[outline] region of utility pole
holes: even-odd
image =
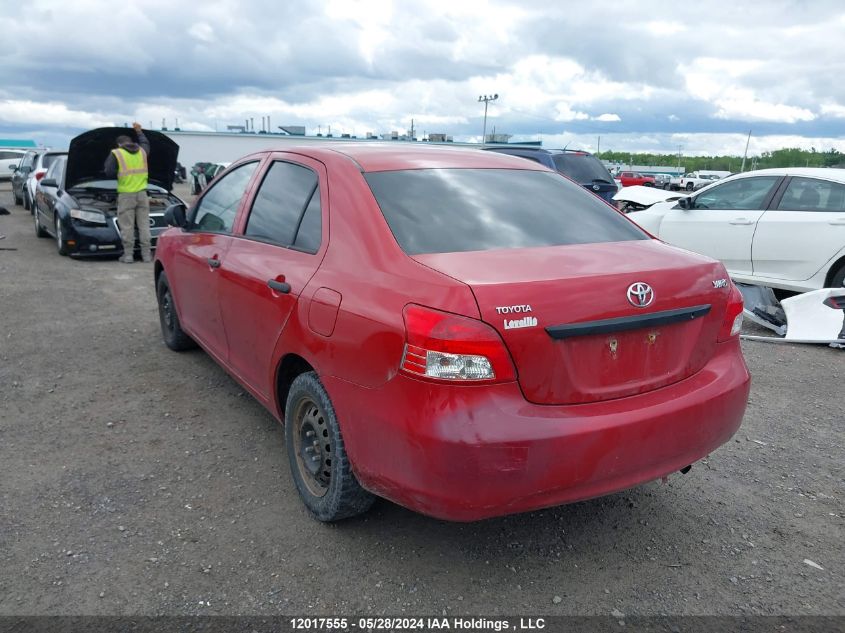
[[[599,156],[600,154],[600,140],[601,138],[599,134],[597,142],[597,148],[596,155]]]
[[[414,120],[412,117],[411,122],[410,135],[412,142],[414,139]]]
[[[486,128],[487,116],[488,104],[489,102],[497,100],[499,96],[497,93],[491,96],[487,95],[483,95],[478,97],[478,102],[484,102],[484,112],[482,142],[483,145],[486,141]]]
[[[681,155],[682,145],[678,145],[678,164],[677,169],[679,177],[681,174]]]
[[[741,166],[741,172],[745,172],[744,171],[746,160],[749,144],[750,142],[751,130],[749,130],[744,154]]]

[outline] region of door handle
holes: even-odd
[[[276,279],[271,279],[267,281],[268,287],[276,291],[281,293],[286,294],[290,293],[292,287],[288,283],[275,280]]]
[[[830,226],[831,225],[837,226],[841,226],[845,225],[845,218],[839,218],[829,221]]]
[[[221,263],[219,259],[216,256],[211,258],[207,258],[207,263],[211,268],[215,269],[220,267]]]
[[[732,225],[749,225],[753,224],[753,221],[746,218],[736,218],[730,221],[731,226]]]

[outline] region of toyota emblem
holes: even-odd
[[[644,308],[649,306],[653,302],[654,296],[654,292],[650,285],[643,282],[637,282],[630,285],[627,290],[627,296],[629,303],[635,307]]]

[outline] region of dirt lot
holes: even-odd
[[[0,222],[0,318],[0,614],[612,614],[845,614],[845,462],[844,353],[827,348],[744,343],[754,381],[748,413],[737,437],[684,475],[598,500],[475,524],[452,524],[429,519],[382,501],[365,517],[328,527],[309,518],[294,491],[284,451],[282,430],[268,414],[200,350],[176,355],[161,344],[150,264],[76,261],[58,256],[52,240],[35,238],[30,214],[13,204],[7,185],[1,185],[0,202],[11,210]]]

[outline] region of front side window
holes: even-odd
[[[191,228],[202,231],[230,233],[232,229],[239,205],[255,170],[259,162],[250,162],[236,168],[214,184],[201,199],[195,210]]]
[[[319,198],[318,179],[315,172],[305,167],[287,162],[277,161],[272,164],[258,190],[248,220],[245,232],[246,236],[284,246],[296,245],[298,232],[301,232],[307,216],[306,211],[312,207],[309,203],[316,199],[319,220]],[[318,236],[316,245],[318,249],[320,241]],[[308,220],[313,224],[313,218]],[[313,230],[312,226],[305,227]]]
[[[582,183],[590,183],[598,181],[603,182],[613,182],[608,171],[600,161],[592,156],[584,154],[573,154],[562,154],[554,155],[553,160],[557,170],[565,174],[577,182]]]
[[[368,173],[365,177],[400,247],[409,254],[461,252],[649,239],[647,235],[600,199],[569,180],[553,172],[509,169],[419,169]]]
[[[777,207],[778,210],[837,212],[845,211],[845,184],[803,177],[793,177],[789,183]]]
[[[761,177],[742,178],[714,186],[694,198],[694,209],[743,210],[762,210],[770,193],[779,180],[781,176],[759,176]]]
[[[30,153],[25,155],[20,164],[20,168],[23,170],[31,170],[34,160],[38,154]]]

